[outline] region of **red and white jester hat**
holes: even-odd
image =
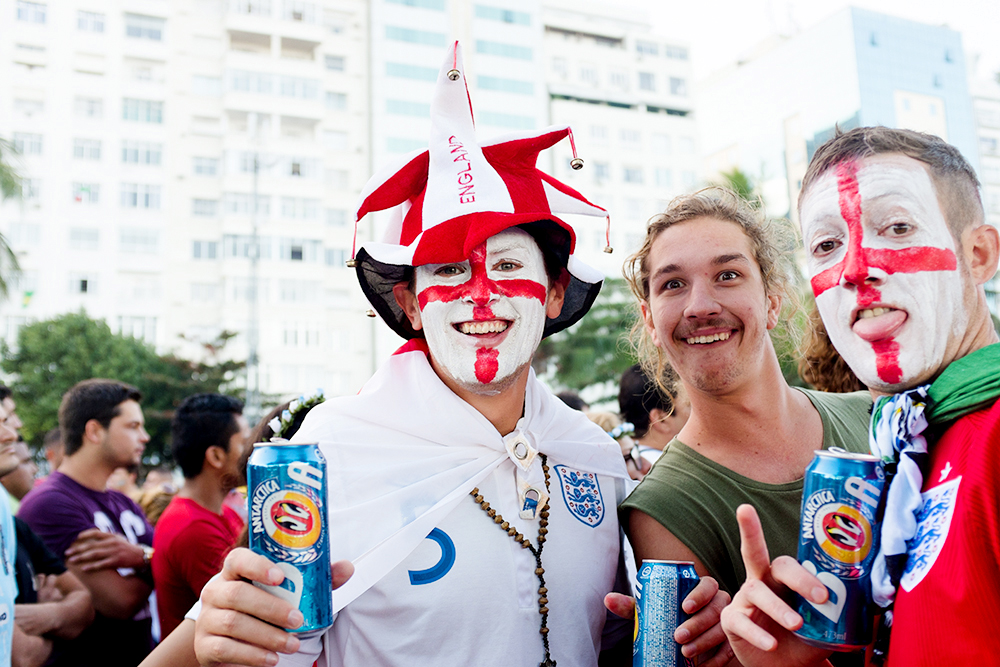
[[[520,225],[536,239],[550,259],[555,258],[568,273],[565,303],[559,318],[547,320],[544,337],[574,324],[589,310],[600,289],[604,275],[574,258],[575,234],[570,225],[556,217],[557,212],[607,217],[606,210],[586,200],[580,193],[535,168],[538,154],[568,136],[572,144],[572,133],[568,126],[551,127],[540,132],[510,133],[480,146],[476,139],[470,99],[464,73],[460,46],[456,41],[440,70],[431,107],[431,133],[429,149],[413,152],[375,174],[363,190],[355,226],[369,212],[396,208],[383,243],[366,242],[353,259],[365,296],[390,327],[404,338],[422,337],[422,332],[414,331],[395,299],[391,288],[400,281],[409,280],[413,266],[465,261],[476,247],[494,234]],[[583,163],[574,158],[574,169]]]

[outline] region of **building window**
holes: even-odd
[[[15,99],[13,102],[13,107],[15,111],[29,117],[44,112],[44,103],[42,100],[28,99]]]
[[[153,317],[133,316],[120,316],[117,318],[118,332],[121,335],[143,340],[150,342],[155,341],[156,335],[156,326],[157,318]]]
[[[218,212],[218,200],[194,199],[192,202],[192,215],[202,217],[215,217]]]
[[[475,8],[475,16],[478,18],[497,21],[510,24],[527,25],[531,25],[531,16],[529,13],[511,10],[504,8],[477,4]]]
[[[76,294],[92,294],[96,292],[96,282],[91,275],[75,273],[70,275],[70,292]]]
[[[94,204],[98,203],[99,199],[100,189],[99,184],[74,182],[72,185],[72,193],[73,201],[77,203]]]
[[[430,105],[425,103],[402,100],[388,99],[386,102],[386,111],[391,114],[421,117],[430,117]]]
[[[127,98],[123,98],[123,120],[157,124],[162,124],[163,120],[163,101],[157,101]]]
[[[680,60],[687,60],[689,56],[686,48],[682,47],[667,45],[664,50],[665,57]]]
[[[21,180],[22,192],[22,197],[25,202],[36,202],[40,200],[40,192],[41,186],[40,179],[34,178],[26,178]]]
[[[324,56],[324,62],[326,70],[342,72],[345,71],[345,57],[340,55],[330,55],[328,54]]]
[[[611,86],[623,90],[628,90],[628,77],[627,72],[620,70],[610,72],[609,79]]]
[[[140,184],[130,183],[123,183],[121,186],[121,207],[128,208],[147,209],[154,210],[160,208],[160,193],[161,189],[159,185]]]
[[[608,127],[604,125],[590,125],[590,138],[596,143],[602,144],[607,142],[608,138]]]
[[[606,162],[595,162],[593,165],[595,181],[600,184],[607,181],[610,177],[610,165]]]
[[[196,95],[210,97],[219,97],[222,93],[222,80],[218,77],[213,77],[194,75],[192,78],[192,93]]]
[[[655,56],[659,56],[659,48],[658,43],[646,41],[636,41],[636,50],[640,55]]]
[[[326,109],[342,111],[347,109],[347,97],[346,93],[330,91],[326,91],[325,96]]]
[[[18,0],[16,4],[16,10],[17,20],[22,21],[42,24],[46,23],[46,4],[31,2],[24,0]]]
[[[493,90],[517,94],[530,95],[534,95],[534,84],[529,81],[525,81],[489,76],[477,76],[477,82],[480,89],[489,90]]]
[[[76,250],[88,250],[90,251],[97,250],[99,245],[99,230],[94,228],[74,228],[69,229],[69,247]]]
[[[156,143],[139,142],[125,140],[122,146],[122,162],[128,164],[136,164],[156,166],[160,165],[162,160],[162,144]]]
[[[243,92],[250,92],[262,94],[271,94],[273,86],[272,79],[274,78],[269,74],[237,70],[229,71],[230,89]]]
[[[158,250],[158,232],[154,230],[142,228],[126,228],[121,230],[120,235],[120,249],[122,253],[137,254],[156,254]]]
[[[598,71],[595,66],[588,64],[581,64],[580,69],[580,79],[585,83],[595,86],[599,83]]]
[[[874,31],[870,33],[870,45],[875,47],[879,46],[879,41],[878,34]]]
[[[83,11],[77,11],[77,26],[78,30],[88,32],[103,33],[105,24],[105,14]]]
[[[681,97],[687,97],[687,83],[684,78],[670,77],[670,90],[671,94]]]
[[[447,35],[443,33],[424,31],[396,26],[386,25],[386,38],[391,40],[423,45],[438,47],[443,47],[447,45],[448,41]]]
[[[217,158],[199,157],[193,157],[193,172],[195,175],[208,176],[214,176],[218,174],[219,161]]]
[[[476,51],[481,54],[492,55],[514,59],[529,61],[533,60],[533,53],[532,48],[504,43],[482,40],[477,40],[476,45]]]
[[[335,227],[347,227],[348,211],[341,209],[326,209],[326,214],[325,216],[327,225]]]
[[[671,169],[660,167],[655,168],[656,187],[667,188],[673,187],[673,178]]]
[[[283,76],[280,80],[280,95],[286,97],[290,97],[310,100],[319,98],[319,84],[318,80],[295,77]]]
[[[15,151],[23,155],[40,155],[42,152],[42,135],[33,133],[13,132],[12,139]]]
[[[270,0],[230,0],[230,11],[239,14],[245,14],[259,16],[271,16],[271,4]]]
[[[319,217],[320,205],[320,200],[316,199],[289,197],[282,197],[282,216],[288,218],[306,220],[317,220]]]
[[[206,241],[194,240],[192,247],[192,259],[200,259],[213,260],[218,258],[218,242],[214,241]]]
[[[137,14],[133,14],[125,13],[125,33],[127,37],[157,41],[162,41],[166,19]]]
[[[103,115],[103,100],[99,98],[76,97],[74,103],[74,111],[77,116],[92,118],[101,118]]]
[[[628,128],[621,128],[619,132],[619,138],[622,145],[629,148],[637,148],[641,142],[641,134],[639,130]]]
[[[209,283],[191,283],[191,301],[199,303],[210,303],[219,302],[221,295],[221,290],[219,284]]]
[[[638,184],[643,184],[643,175],[641,167],[631,167],[627,166],[623,168],[623,181],[627,183]]]
[[[478,114],[478,118],[483,124],[512,129],[518,129],[529,130],[535,128],[535,118],[532,116],[523,116],[519,115],[485,111]]]
[[[265,217],[269,216],[270,212],[270,197],[266,195],[258,195],[256,201],[256,211],[254,210],[253,199],[253,195],[246,193],[225,193],[223,201],[224,213],[232,215],[242,215],[247,216],[255,214]]]
[[[73,156],[75,159],[96,160],[100,160],[101,156],[101,140],[81,139],[78,138],[73,140]]]
[[[639,72],[639,86],[640,90],[649,91],[655,91],[655,77],[654,73],[648,72]]]
[[[409,64],[386,62],[386,75],[394,77],[403,78],[433,82],[437,80],[438,70],[432,68]]]
[[[391,153],[407,153],[412,151],[426,148],[427,144],[426,140],[421,140],[399,137],[386,137],[386,150]]]
[[[284,5],[284,19],[299,22],[314,24],[316,23],[316,7],[314,3],[310,2],[304,2],[301,0],[285,0]]]
[[[338,268],[345,268],[347,257],[347,252],[345,249],[335,248],[327,248],[325,251],[325,261],[326,265]]]

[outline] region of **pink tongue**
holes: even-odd
[[[855,334],[862,339],[869,342],[877,341],[891,336],[907,319],[906,311],[899,310],[890,310],[889,312],[872,318],[860,319],[856,321],[852,328]]]

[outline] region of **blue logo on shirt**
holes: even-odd
[[[576,470],[558,464],[555,469],[559,478],[564,500],[571,513],[583,523],[591,527],[596,527],[602,522],[604,515],[604,506],[599,484],[595,473]]]
[[[412,585],[423,585],[435,582],[444,577],[452,568],[456,559],[456,549],[453,541],[445,532],[438,528],[434,528],[426,538],[434,541],[440,546],[442,554],[440,560],[432,567],[422,570],[412,570],[408,571],[409,578]]]

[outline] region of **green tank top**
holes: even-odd
[[[734,596],[745,579],[745,570],[740,552],[740,537],[735,515],[737,506],[746,503],[753,505],[759,514],[771,559],[781,555],[797,556],[799,518],[804,479],[782,484],[761,483],[733,472],[674,439],[667,447],[650,472],[618,509],[624,516],[625,510],[638,509],[657,520],[692,551],[724,590]],[[872,400],[868,392],[834,394],[802,389],[819,413],[823,426],[823,448],[840,447],[850,452],[869,453],[868,430]]]

